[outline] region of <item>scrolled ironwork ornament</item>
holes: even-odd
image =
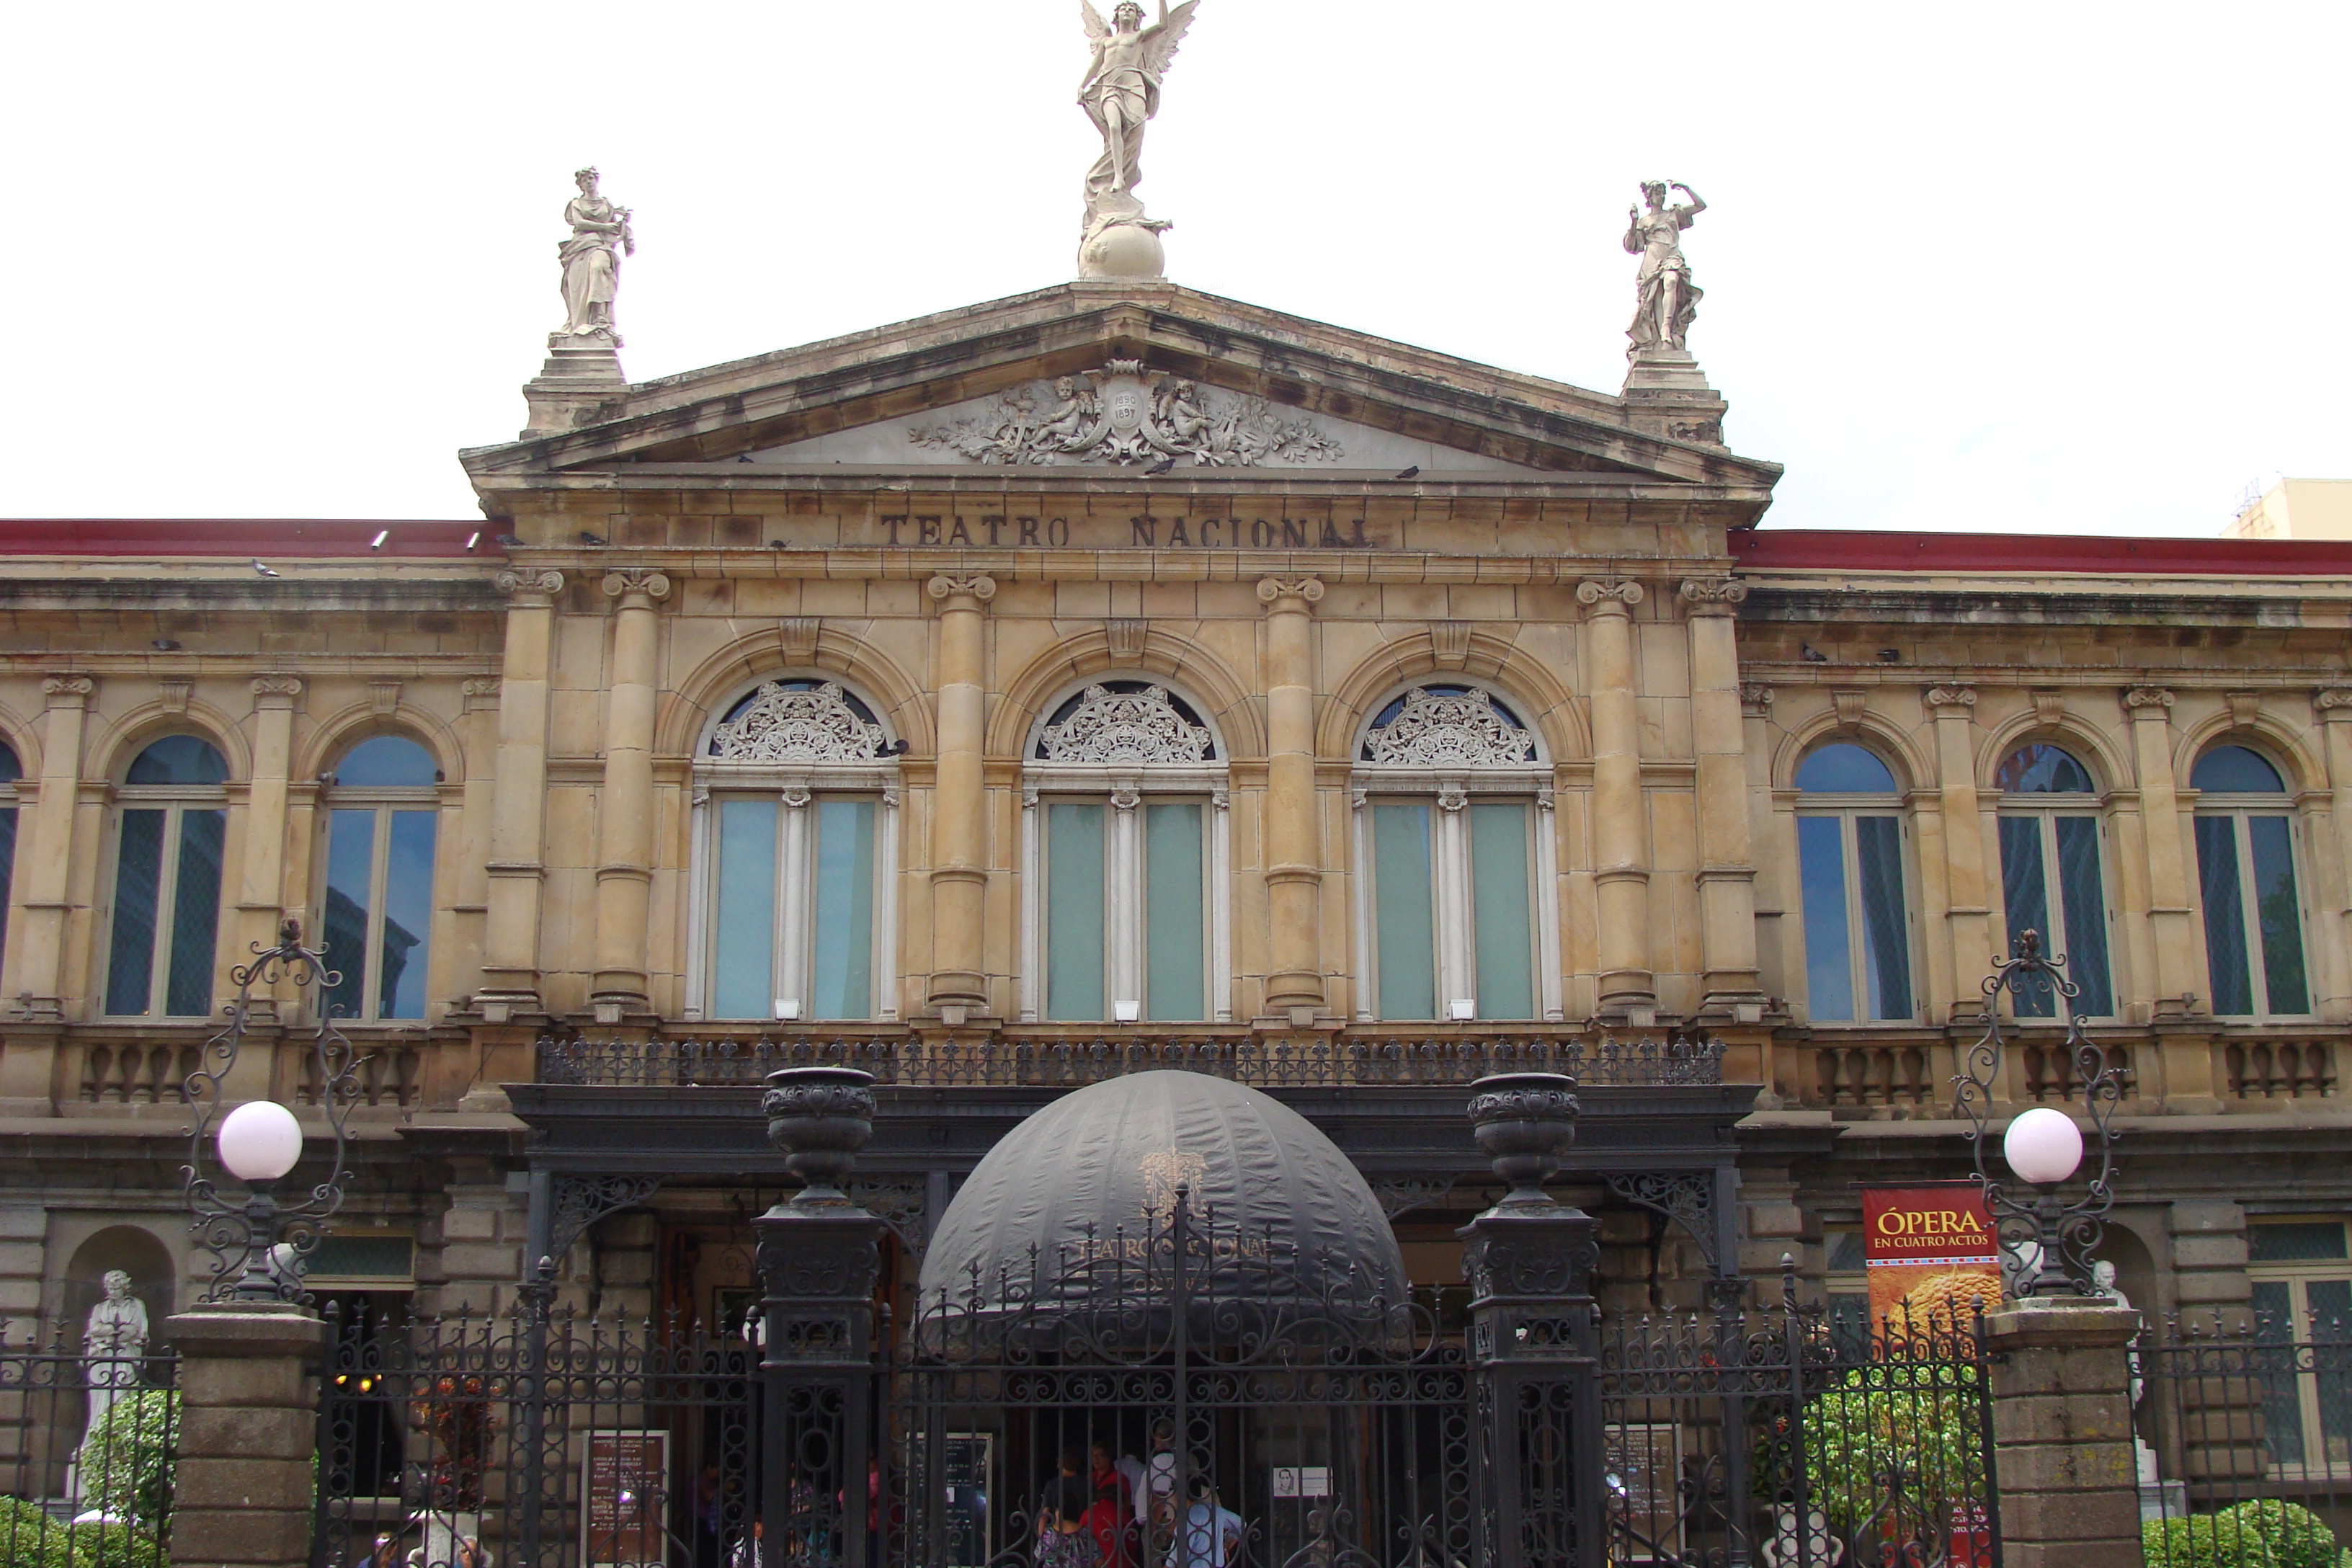
[[[1960,1058],[1961,1071],[1954,1077],[1957,1113],[1967,1121],[1973,1172],[1991,1215],[1999,1250],[2013,1260],[2013,1292],[2019,1299],[2057,1291],[2088,1299],[2104,1294],[2094,1279],[2094,1257],[2104,1236],[2105,1216],[2113,1205],[2116,1171],[2114,1113],[2123,1096],[2124,1076],[2104,1047],[2090,1039],[2074,1003],[2079,988],[2064,976],[2065,957],[2042,953],[2040,932],[2028,929],[2016,938],[2016,952],[1982,982],[1984,1034]],[[2029,1196],[2015,1195],[1988,1168],[1987,1147],[2005,1042],[1998,1003],[2003,989],[2020,999],[2056,997],[2063,1004],[2067,1022],[2063,1046],[2089,1125],[2085,1152],[2095,1152],[2096,1167],[2079,1196],[2062,1203],[2060,1190],[2074,1173],[2034,1184]]]
[[[230,972],[238,996],[226,1009],[226,1024],[208,1040],[185,1088],[186,1101],[197,1110],[183,1177],[185,1199],[192,1213],[191,1232],[212,1260],[203,1302],[308,1301],[302,1280],[307,1260],[324,1237],[345,1195],[348,1111],[357,1096],[359,1058],[335,1021],[329,997],[343,977],[326,966],[321,952],[303,946],[299,923],[289,919],[283,923],[276,947],[253,946],[255,960]],[[211,1166],[229,1176],[214,1144],[228,1111],[227,1085],[251,1021],[254,992],[271,992],[286,983],[316,999],[310,1079],[318,1087],[318,1108],[324,1115],[331,1151],[330,1170],[299,1201],[282,1201],[274,1190],[278,1178],[245,1178],[242,1201],[224,1194]]]

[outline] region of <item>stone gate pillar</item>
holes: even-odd
[[[170,1317],[163,1326],[163,1338],[180,1352],[181,1410],[174,1475],[171,1551],[173,1563],[186,1568],[292,1568],[311,1561],[320,1364],[326,1348],[326,1326],[317,1315],[292,1304],[269,1302],[211,1306]]]
[[[1479,1142],[1513,1191],[1462,1229],[1465,1276],[1470,1283],[1477,1462],[1478,1562],[1492,1568],[1568,1568],[1607,1562],[1598,1325],[1591,1282],[1598,1258],[1598,1221],[1579,1208],[1556,1203],[1541,1189],[1574,1135],[1575,1080],[1558,1074],[1493,1075],[1474,1084],[1469,1113]]]
[[[762,1291],[761,1360],[762,1400],[760,1568],[785,1568],[788,1542],[814,1539],[814,1531],[842,1545],[834,1561],[853,1566],[884,1561],[868,1527],[888,1489],[878,1470],[881,1350],[874,1334],[880,1237],[886,1224],[837,1188],[870,1132],[875,1106],[872,1075],[852,1068],[813,1067],[772,1072],[763,1103],[772,1140],[808,1185],[754,1221]]]
[[[2141,1327],[2138,1312],[2097,1300],[2033,1298],[2011,1303],[1984,1320],[1989,1350],[2003,1568],[2139,1568],[2142,1552],[2127,1345]]]

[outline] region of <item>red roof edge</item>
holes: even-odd
[[[327,519],[0,519],[0,557],[64,556],[277,558],[491,558],[505,554],[496,542],[499,527],[482,521]]]
[[[1756,529],[1729,531],[1727,544],[1739,566],[1759,569],[1962,573],[2329,576],[2352,574],[2352,541],[2242,540]]]

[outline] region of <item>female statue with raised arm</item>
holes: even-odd
[[[1641,257],[1637,280],[1637,309],[1629,330],[1633,353],[1652,348],[1685,349],[1685,337],[1703,291],[1692,282],[1689,268],[1679,245],[1679,236],[1707,205],[1693,190],[1680,183],[1645,181],[1641,188],[1649,210],[1629,209],[1629,226],[1622,241],[1625,251]],[[1667,205],[1668,191],[1679,191],[1691,199],[1687,205]]]

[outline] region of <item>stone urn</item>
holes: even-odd
[[[767,1075],[762,1106],[772,1143],[787,1156],[787,1167],[805,1183],[797,1203],[842,1200],[838,1182],[853,1169],[856,1156],[870,1138],[876,1108],[873,1075],[858,1068],[827,1066],[785,1068]]]
[[[1473,1083],[1468,1112],[1475,1139],[1499,1177],[1512,1185],[1503,1205],[1549,1205],[1542,1184],[1559,1169],[1563,1155],[1573,1143],[1579,1104],[1575,1095],[1576,1080],[1565,1075],[1528,1072],[1491,1075]]]

